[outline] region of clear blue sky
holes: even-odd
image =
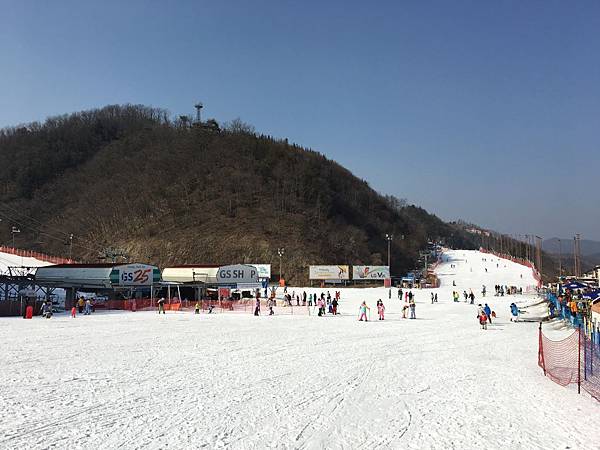
[[[41,119],[47,116],[118,103],[140,103],[167,108],[172,114],[192,113],[195,100],[205,102],[205,116],[225,121],[240,117],[256,129],[319,150],[369,182],[378,191],[406,198],[447,219],[461,218],[507,233],[570,236],[579,231],[586,238],[600,239],[599,191],[596,175],[600,167],[600,1],[481,1],[399,2],[175,1],[0,1],[0,127]]]

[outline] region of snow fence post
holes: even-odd
[[[538,359],[538,364],[542,367],[544,374],[544,376],[546,376],[546,372],[544,359],[543,350],[542,329],[542,322],[540,322],[539,327],[539,338]]]
[[[581,323],[578,328],[579,333],[578,358],[578,394],[582,393],[581,392],[581,336],[582,332],[581,327]]]

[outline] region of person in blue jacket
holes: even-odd
[[[485,305],[483,309],[487,317],[490,324],[492,324],[491,315],[491,309],[487,303],[485,303]]]
[[[511,303],[510,307],[511,309],[511,313],[513,317],[512,316],[511,321],[518,321],[519,311],[517,306],[515,303]]]

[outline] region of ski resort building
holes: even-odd
[[[95,293],[100,296],[104,296],[107,300],[115,300],[139,298],[152,298],[152,288],[161,282],[160,270],[154,266],[136,263],[130,264],[103,263],[101,264],[60,264],[37,268],[34,278],[36,285],[51,288],[61,288],[65,290],[66,296],[65,306],[70,307],[77,294],[81,292]]]

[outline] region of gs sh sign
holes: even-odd
[[[220,267],[217,273],[217,282],[220,284],[251,283],[258,283],[259,281],[258,271],[255,266],[245,265],[231,265],[229,266]]]

